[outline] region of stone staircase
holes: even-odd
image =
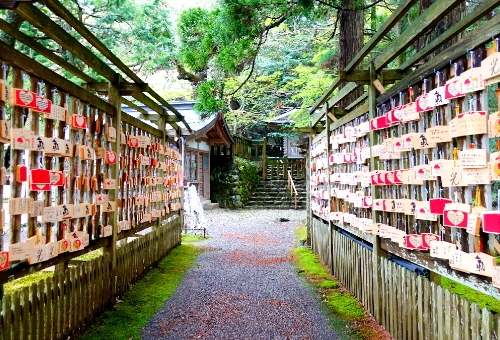
[[[246,208],[281,209],[294,209],[294,198],[290,196],[290,191],[287,187],[287,180],[279,180],[275,179],[271,180],[262,181],[255,190],[247,203]],[[297,209],[306,209],[306,180],[294,180],[298,195],[297,202]]]

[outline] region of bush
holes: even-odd
[[[211,174],[211,200],[224,204],[230,208],[237,208],[245,206],[257,185],[260,181],[258,170],[254,163],[248,160],[239,157],[235,157],[233,162],[221,164],[212,167]]]

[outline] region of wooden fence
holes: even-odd
[[[339,280],[365,307],[373,315],[379,315],[377,320],[395,339],[444,340],[498,339],[500,332],[500,314],[494,314],[486,308],[481,308],[475,303],[471,303],[466,299],[454,294],[423,276],[418,275],[388,259],[384,256],[375,255],[369,242],[365,241],[363,245],[353,240],[357,235],[346,230],[342,233],[335,228],[330,231],[328,225],[321,219],[313,218],[311,228],[312,248],[317,252]],[[375,289],[380,285],[380,293]],[[324,236],[331,233],[331,238]]]
[[[113,285],[116,285],[116,292],[120,295],[125,292],[144,275],[149,269],[166,255],[175,246],[180,243],[180,230],[179,217],[175,216],[161,226],[155,228],[150,232],[117,249],[117,268],[114,278],[111,270],[109,253],[105,254],[99,258],[70,267],[62,274],[55,274],[52,278],[48,278],[16,292],[12,295],[6,295],[2,301],[1,328],[2,339],[60,339],[75,338],[87,328],[97,316],[114,304]]]
[[[0,274],[0,297],[5,282],[55,265],[54,277],[2,298],[1,333],[3,339],[61,339],[74,338],[84,330],[96,316],[113,305],[118,294],[122,294],[150,268],[179,243],[182,223],[182,163],[180,137],[192,131],[182,115],[138,77],[136,73],[127,67],[75,17],[58,0],[48,0],[41,5],[22,2],[13,10],[21,23],[29,23],[31,33],[45,36],[56,47],[68,52],[69,59],[79,59],[83,64],[76,67],[17,28],[0,18],[0,33],[11,38],[8,42],[0,40],[0,118],[2,125],[0,136],[0,162],[3,167],[0,200],[12,203],[3,205],[1,224],[3,235],[0,251],[3,259]],[[156,127],[122,112],[123,103],[155,122]],[[74,258],[97,249],[102,249],[104,256],[92,261],[82,262]],[[81,85],[72,82],[61,69],[73,74]],[[31,205],[22,203],[20,208],[14,202],[28,201],[38,208],[28,209]],[[69,30],[77,31],[82,40],[76,40]],[[137,234],[149,228],[153,230],[141,237]]]
[[[401,3],[347,66],[311,110],[310,187],[309,221],[311,245],[340,280],[396,339],[498,339],[500,335],[499,315],[439,287],[440,277],[446,277],[494,298],[500,298],[500,268],[497,264],[500,232],[486,217],[499,215],[495,196],[500,178],[494,170],[500,166],[496,154],[500,147],[494,126],[498,119],[500,68],[496,67],[500,57],[500,16],[495,15],[499,5],[498,0],[487,0],[475,4],[452,0],[436,0],[409,23],[406,16],[417,1],[408,0]],[[449,222],[450,206],[436,209],[434,202],[463,203],[465,213],[476,213],[479,218],[471,219],[467,230],[463,224]],[[466,160],[469,153],[483,154],[486,162],[468,165]],[[383,48],[379,43],[387,33],[396,37]],[[453,128],[469,118],[471,123],[465,123],[459,132]],[[481,179],[468,177],[471,173],[484,175]],[[464,173],[462,180],[455,176]],[[449,247],[440,253],[441,246]],[[447,169],[436,174],[436,169]]]

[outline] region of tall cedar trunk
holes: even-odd
[[[339,71],[345,70],[345,68],[361,49],[364,43],[364,10],[356,10],[354,1],[350,0],[341,0],[343,10],[339,10],[340,21],[339,28],[339,62],[338,67]],[[357,99],[362,93],[362,89],[354,91],[338,104],[342,109],[348,105],[353,101]],[[342,82],[339,87],[339,89],[345,86],[346,82]]]
[[[417,51],[423,48],[431,41],[436,38],[459,21],[461,20],[463,13],[465,13],[466,7],[465,0],[456,7],[433,27],[427,33],[417,40],[414,46]],[[436,0],[420,0],[419,7],[419,15],[426,11]],[[438,54],[443,50],[447,48],[461,38],[461,34],[460,36],[455,37],[449,41],[436,51],[431,57],[436,54]]]

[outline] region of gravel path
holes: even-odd
[[[295,246],[294,228],[305,221],[305,211],[283,210],[246,210],[230,211],[222,210],[207,211],[208,233],[213,237],[199,244],[216,250],[202,253],[197,260],[198,266],[188,272],[176,292],[141,331],[145,339],[337,339],[335,333],[329,328],[326,317],[322,314],[318,302],[308,287],[304,286],[288,256],[289,250]],[[279,217],[289,218],[290,222],[278,222]]]

